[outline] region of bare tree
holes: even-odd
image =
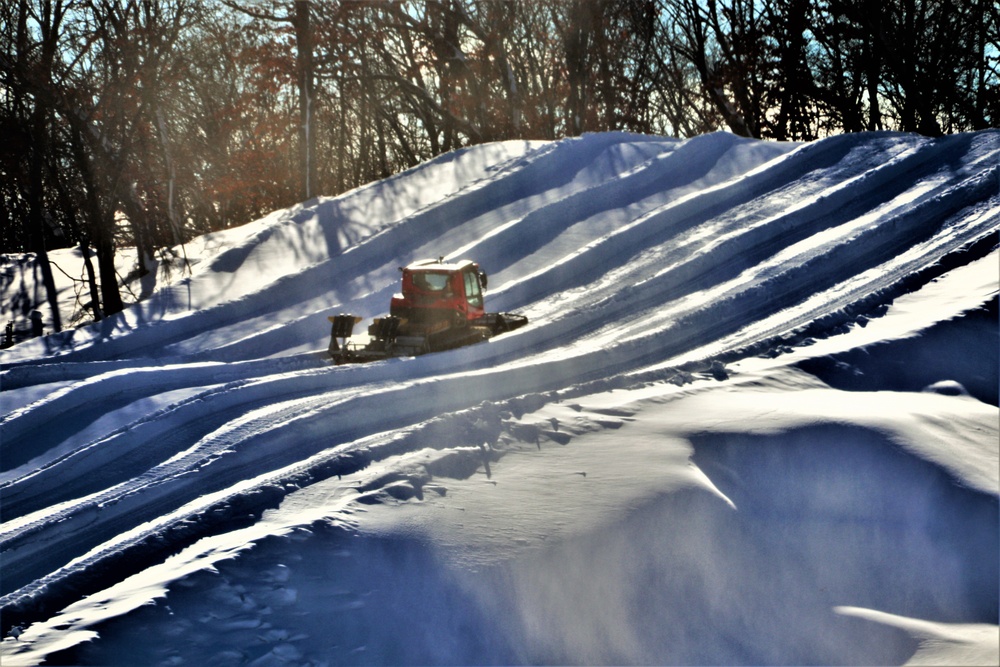
[[[755,3],[736,0],[730,5],[720,6],[716,0],[677,0],[664,6],[673,30],[671,38],[674,50],[692,64],[698,72],[705,96],[713,105],[731,131],[741,136],[760,137],[760,110],[756,73],[759,35],[757,9]]]
[[[316,130],[314,126],[315,110],[315,74],[313,52],[313,30],[311,18],[312,10],[310,0],[292,0],[292,8],[277,0],[262,0],[252,3],[221,0],[230,8],[260,20],[289,25],[293,28],[296,41],[295,57],[299,104],[299,147],[298,151],[299,159],[300,199],[309,199],[315,196],[317,176],[316,167]]]
[[[24,233],[28,248],[35,253],[42,275],[54,329],[58,332],[62,327],[58,298],[47,250],[46,233],[50,221],[44,179],[44,166],[49,158],[54,107],[51,90],[62,38],[63,22],[69,8],[67,3],[47,0],[36,5],[20,0],[15,8],[11,6],[4,9],[6,26],[13,29],[4,40],[3,69],[6,74],[4,82],[9,102],[5,110],[5,124],[11,133],[12,144],[26,149],[21,155],[5,154],[4,164],[8,177],[21,183],[21,187],[6,194],[12,200],[11,210],[21,209]],[[21,179],[24,158],[27,158],[27,180]]]

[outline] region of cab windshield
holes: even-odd
[[[430,272],[413,272],[413,283],[416,288],[427,291],[443,291],[448,285],[450,275],[446,273]]]

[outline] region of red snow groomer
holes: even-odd
[[[338,364],[372,361],[397,356],[412,356],[455,348],[483,341],[493,336],[524,326],[528,321],[526,316],[510,313],[486,313],[484,307],[484,292],[488,279],[476,263],[469,260],[447,263],[441,258],[435,260],[421,260],[402,268],[402,293],[392,296],[389,316],[376,318],[368,329],[368,341],[352,342],[353,328],[363,318],[345,314],[328,317],[332,325],[329,355]]]

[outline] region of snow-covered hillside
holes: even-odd
[[[885,133],[838,136],[808,144],[759,143],[720,133],[684,141],[610,133],[552,142],[491,144],[460,151],[337,198],[316,200],[187,245],[190,272],[161,273],[143,287],[152,294],[113,320],[24,342],[1,353],[0,592],[3,664],[156,664],[677,663],[997,664],[1000,553],[997,305],[1000,288],[1000,131],[937,138]],[[351,312],[369,319],[386,312],[403,263],[435,256],[475,259],[490,275],[487,308],[526,313],[530,325],[473,347],[358,366],[332,366],[326,358],[329,313]],[[8,262],[2,308],[33,298],[30,266]]]

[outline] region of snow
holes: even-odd
[[[1000,289],[1000,131],[935,138],[886,133],[849,134],[807,144],[750,141],[721,132],[684,141],[610,132],[554,142],[508,142],[465,149],[335,198],[318,198],[173,250],[190,268],[162,263],[140,288],[147,296],[115,319],[23,342],[0,353],[1,655],[2,664],[603,664],[997,664],[1000,660],[1000,455],[998,293]],[[338,368],[325,359],[331,313],[352,312],[368,320],[385,312],[402,266],[419,257],[472,258],[490,275],[487,309],[526,313],[530,325],[476,346],[425,356]],[[0,315],[21,318],[33,307],[47,315],[30,257],[4,257]],[[52,253],[68,275],[82,275],[78,250]],[[64,321],[78,308],[73,286],[62,278]]]

